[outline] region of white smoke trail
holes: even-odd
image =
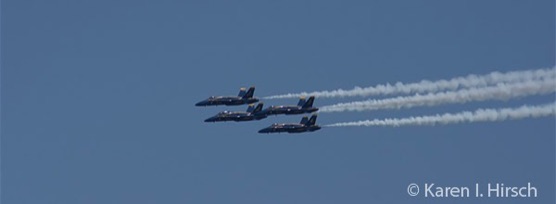
[[[467,111],[453,114],[449,113],[441,115],[423,116],[404,118],[398,118],[378,119],[352,122],[334,123],[336,124],[325,125],[325,127],[335,127],[358,126],[391,126],[396,127],[400,126],[415,125],[419,126],[428,125],[438,125],[462,123],[469,122],[467,123],[480,122],[489,122],[520,119],[527,118],[533,118],[550,116],[554,116],[556,113],[556,103],[555,103],[536,106],[529,106],[525,105],[517,108],[489,109],[479,109],[473,112]]]
[[[330,91],[323,91],[309,92],[293,93],[263,97],[267,99],[295,98],[303,96],[314,96],[322,98],[341,97],[366,96],[381,95],[404,94],[427,93],[451,90],[456,90],[464,88],[477,88],[495,85],[501,83],[516,83],[537,80],[542,80],[556,77],[556,67],[550,68],[533,70],[513,71],[504,73],[494,72],[484,75],[469,75],[465,77],[458,77],[447,80],[443,80],[433,81],[425,80],[415,83],[410,83],[406,84],[399,82],[392,85],[390,84],[383,84],[365,88],[357,87],[350,90],[345,90],[341,89]]]
[[[549,79],[538,81],[530,81],[512,84],[499,84],[495,86],[471,89],[467,89],[456,91],[452,91],[437,93],[431,93],[424,95],[403,96],[377,100],[375,99],[371,100],[336,104],[334,105],[324,106],[320,108],[320,112],[360,111],[366,111],[384,109],[392,109],[409,108],[419,106],[432,106],[444,104],[460,104],[475,101],[498,100],[507,100],[512,98],[516,98],[535,95],[548,94],[556,91],[556,83],[555,79]]]

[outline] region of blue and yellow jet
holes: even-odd
[[[245,88],[241,88],[239,93],[237,97],[235,96],[212,96],[207,99],[202,101],[195,104],[197,106],[210,106],[227,105],[225,106],[238,105],[257,103],[260,100],[254,97],[253,97],[255,89],[255,87],[251,87],[246,91],[245,92]]]
[[[282,132],[293,133],[312,132],[321,129],[321,127],[317,125],[315,125],[317,117],[317,115],[313,114],[309,120],[307,117],[308,116],[304,116],[299,124],[293,123],[279,124],[275,123],[268,127],[260,130],[257,132],[262,133],[278,133]]]
[[[257,113],[261,111],[263,107],[263,103],[259,103],[255,108],[253,104],[250,104],[246,112],[237,112],[225,111],[221,112],[216,115],[205,120],[205,122],[215,122],[234,121],[238,122],[242,121],[246,121],[259,120],[267,117],[266,116],[257,114]]]
[[[259,113],[257,114],[272,115],[276,115],[283,114],[287,115],[300,114],[310,113],[320,110],[317,108],[313,107],[313,103],[315,98],[316,97],[312,96],[308,98],[310,99],[305,100],[305,98],[301,97],[297,105],[289,105],[271,106],[263,110]]]

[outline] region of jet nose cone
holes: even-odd
[[[268,128],[265,128],[260,130],[259,129],[258,133],[269,133],[269,132]]]
[[[206,101],[202,101],[197,103],[196,102],[195,106],[206,106],[207,104],[207,102]]]
[[[205,119],[204,122],[216,122],[216,118],[215,117],[212,117]]]

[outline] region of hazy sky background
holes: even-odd
[[[555,203],[555,117],[501,122],[414,127],[370,127],[326,128],[310,134],[258,134],[257,130],[276,122],[299,122],[301,116],[280,116],[254,122],[205,124],[203,120],[223,110],[245,110],[247,106],[195,108],[193,104],[212,95],[236,95],[240,87],[255,85],[258,97],[291,92],[323,90],[397,82],[413,82],[425,79],[443,79],[470,74],[554,67],[555,63],[555,2],[550,0],[530,1],[487,0],[461,1],[192,1],[71,0],[5,0],[1,7],[2,88],[1,171],[2,203],[106,203],[490,203]],[[506,185],[522,186],[530,182],[539,189],[539,197],[531,199],[430,199],[407,196],[406,186],[413,182],[452,186],[471,186],[475,183],[502,182]],[[543,104],[554,101],[554,94],[507,101],[496,101],[400,110],[320,114],[317,123],[321,124],[374,118],[401,117],[490,108]],[[340,99],[316,99],[316,106],[363,99],[357,97]],[[297,99],[265,100],[265,105],[296,104]]]

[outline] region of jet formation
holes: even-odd
[[[195,106],[216,106],[220,105],[231,106],[243,105],[248,104],[248,108],[245,112],[241,111],[223,111],[203,121],[206,122],[220,122],[233,121],[238,122],[260,120],[264,119],[271,115],[278,115],[282,114],[287,115],[291,115],[311,113],[318,111],[318,108],[312,106],[316,97],[310,96],[307,100],[305,97],[301,97],[296,105],[285,105],[271,106],[265,109],[263,109],[264,104],[254,97],[255,87],[250,87],[248,90],[241,88],[238,96],[212,96],[205,100],[196,103]],[[316,124],[317,115],[313,114],[309,119],[307,116],[303,116],[300,123],[286,123],[280,124],[276,123],[266,128],[264,128],[258,131],[260,133],[282,133],[280,132],[292,133],[313,132],[322,128]],[[259,103],[255,106],[258,101]]]

